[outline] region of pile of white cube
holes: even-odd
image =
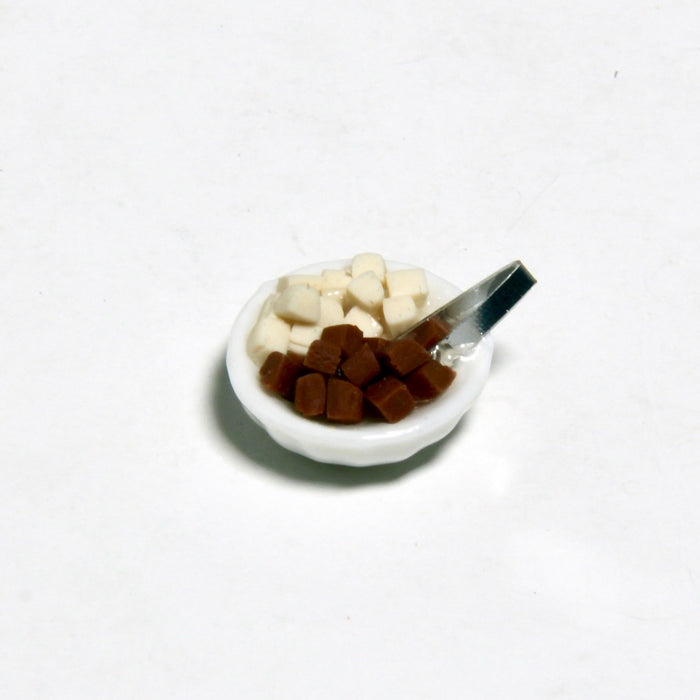
[[[428,298],[428,285],[425,271],[419,267],[388,271],[384,258],[378,253],[362,253],[355,256],[349,265],[342,269],[327,269],[316,275],[287,275],[279,279],[276,291],[267,298],[248,338],[247,352],[257,365],[261,365],[272,351],[305,355],[311,343],[320,337],[324,327],[346,323],[358,326],[366,337],[393,338],[414,325],[423,315],[422,310]]]

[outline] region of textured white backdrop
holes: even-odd
[[[9,2],[0,16],[0,411],[0,643],[0,694],[4,698],[490,698],[693,697],[700,690],[700,432],[698,359],[700,232],[700,6],[695,2],[452,2],[444,0],[349,2]],[[522,258],[540,283],[497,329],[494,373],[475,408],[447,440],[404,464],[365,471],[318,465],[279,449],[245,418],[227,383],[222,360],[226,338],[237,311],[262,280],[318,260],[343,258],[366,249],[425,267],[465,287],[513,258]]]

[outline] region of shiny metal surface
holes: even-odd
[[[432,313],[399,336],[404,337],[410,335],[416,328],[429,319],[436,319],[448,325],[451,329],[447,337],[433,349],[434,354],[439,355],[443,361],[448,361],[452,350],[460,349],[460,354],[476,343],[499,322],[537,281],[520,261],[516,260],[487,277]]]

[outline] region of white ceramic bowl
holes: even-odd
[[[394,424],[367,421],[354,425],[335,425],[302,417],[294,409],[292,404],[265,391],[259,383],[258,369],[246,352],[246,341],[265,300],[276,289],[277,279],[263,284],[242,309],[233,327],[227,349],[226,364],[232,386],[248,415],[283,447],[320,462],[362,467],[402,461],[447,435],[471,406],[485,385],[490,369],[493,347],[491,337],[485,337],[472,352],[457,364],[457,377],[445,393],[433,401],[420,405],[406,418]],[[458,294],[462,290],[426,270],[431,308],[437,308]],[[348,259],[314,264],[291,273],[317,274],[326,269],[337,269],[349,264]],[[402,269],[416,266],[387,261],[388,269]]]

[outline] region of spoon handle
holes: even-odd
[[[398,337],[407,337],[426,321],[436,320],[449,329],[447,336],[442,342],[452,347],[478,342],[492,327],[497,324],[537,281],[520,261],[514,261],[495,272],[433,312]]]

